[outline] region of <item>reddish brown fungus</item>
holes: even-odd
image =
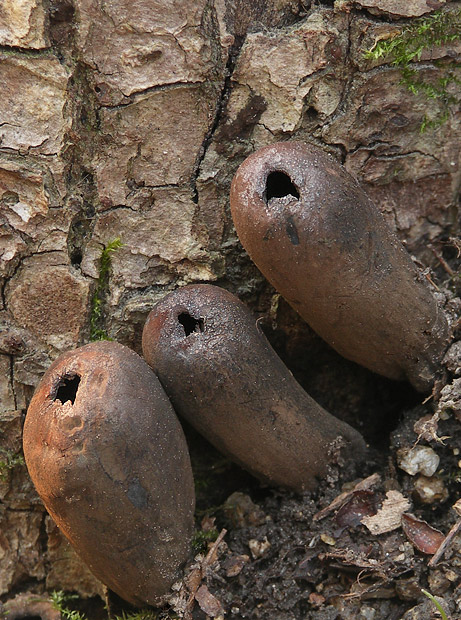
[[[419,274],[407,252],[387,225],[381,214],[352,177],[332,158],[319,149],[299,142],[283,142],[261,148],[245,160],[235,175],[231,189],[231,211],[239,238],[252,259],[271,283],[313,328],[316,332],[345,357],[392,379],[409,379],[417,390],[426,391],[430,389],[447,343],[448,331],[447,321],[424,278]]]
[[[365,446],[358,432],[325,411],[302,389],[268,343],[248,309],[235,297],[225,290],[209,285],[192,285],[174,291],[158,303],[149,316],[143,332],[143,350],[145,358],[157,374],[176,410],[221,451],[262,480],[301,491],[315,487],[317,477],[325,476],[328,465],[335,458],[328,452],[341,436],[348,453],[359,459]]]
[[[24,430],[24,452],[29,473],[42,500],[55,522],[96,576],[121,597],[136,605],[160,604],[178,575],[178,570],[187,558],[193,529],[194,489],[189,457],[183,433],[175,414],[158,380],[144,361],[133,351],[114,342],[97,342],[61,355],[46,372],[35,393],[27,413]]]

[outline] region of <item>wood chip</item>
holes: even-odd
[[[212,594],[211,594],[206,585],[202,585],[195,594],[195,599],[198,603],[202,611],[209,616],[213,618],[223,615],[223,608],[219,600]]]
[[[410,509],[410,502],[399,492],[391,489],[387,494],[382,506],[375,515],[364,517],[362,522],[369,530],[372,534],[377,535],[392,531],[401,527],[402,514]]]
[[[223,563],[223,567],[226,571],[226,577],[232,577],[237,576],[242,570],[244,565],[250,561],[249,555],[242,554],[244,555],[236,555],[229,558]]]

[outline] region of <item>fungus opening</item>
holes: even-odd
[[[204,319],[200,318],[196,319],[187,312],[182,312],[178,317],[179,323],[183,326],[186,337],[193,333],[202,332],[204,331]]]
[[[290,195],[296,199],[300,199],[300,193],[290,178],[289,175],[281,171],[273,171],[268,175],[266,183],[265,199],[267,203],[272,198],[281,198]]]
[[[60,382],[57,389],[56,394],[53,400],[59,400],[63,404],[69,400],[73,406],[75,401],[80,381],[80,376],[76,374],[74,375],[67,375],[61,378]]]

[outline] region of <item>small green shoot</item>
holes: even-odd
[[[69,609],[68,604],[71,601],[79,598],[78,595],[66,593],[62,591],[53,591],[50,596],[53,608],[60,612],[63,619],[68,620],[87,620],[86,616],[78,611]]]
[[[448,620],[448,618],[442,606],[441,605],[432,594],[427,591],[423,589],[421,589],[421,591],[435,606],[440,613],[442,618],[442,620]]]
[[[124,246],[119,238],[116,238],[107,244],[102,250],[99,263],[99,271],[97,285],[91,301],[90,328],[90,341],[111,340],[106,331],[102,326],[103,316],[103,306],[107,291],[109,280],[110,271],[112,263],[112,253]]]
[[[20,454],[16,453],[11,450],[0,448],[0,481],[6,481],[8,477],[9,472],[17,466],[21,466],[25,464],[24,457]]]
[[[440,75],[432,84],[420,78],[418,72],[409,65],[414,61],[420,61],[424,51],[439,46],[452,44],[461,41],[461,9],[436,11],[428,17],[416,19],[394,36],[376,41],[372,47],[364,53],[365,57],[372,60],[387,59],[394,66],[399,67],[402,77],[401,81],[413,95],[422,94],[427,100],[440,101],[442,105],[442,110],[435,118],[431,119],[426,114],[419,129],[423,132],[430,128],[436,128],[445,122],[449,116],[449,106],[460,104],[460,99],[449,91],[450,86],[461,84],[460,78],[454,72],[459,68],[459,64],[453,62],[447,63],[435,62],[441,69]]]

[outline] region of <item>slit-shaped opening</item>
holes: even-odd
[[[58,386],[56,392],[55,396],[53,400],[59,400],[63,404],[69,400],[73,406],[75,401],[80,381],[80,376],[76,374],[74,375],[66,375],[62,377]]]
[[[195,318],[188,313],[184,312],[178,315],[178,319],[179,323],[183,326],[186,337],[193,333],[200,332],[204,331],[204,318]]]
[[[267,203],[272,198],[280,198],[291,195],[296,199],[300,199],[300,193],[292,181],[289,175],[281,171],[273,171],[268,176],[266,182],[265,199]]]

